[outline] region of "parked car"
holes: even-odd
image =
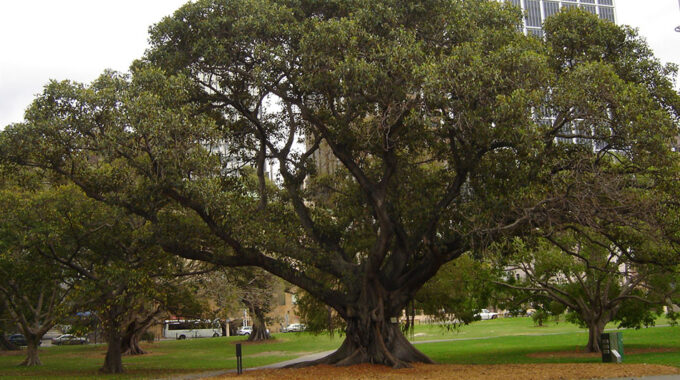
[[[87,339],[83,337],[78,337],[74,335],[70,334],[64,334],[52,339],[51,341],[53,345],[70,345],[85,344],[87,343]]]
[[[305,331],[306,327],[304,324],[298,323],[294,323],[296,324],[291,324],[286,327],[281,331],[283,332],[298,332]]]
[[[494,312],[491,312],[487,309],[482,309],[480,313],[476,314],[475,316],[480,318],[481,320],[485,320],[494,319],[498,318],[498,314]]]
[[[8,337],[8,341],[18,346],[27,346],[27,342],[24,335],[22,334],[13,334]],[[39,345],[43,344],[41,340],[38,344]]]
[[[250,335],[252,332],[252,326],[243,326],[237,330],[236,334],[239,335]]]
[[[9,336],[8,340],[12,343],[17,346],[26,346],[27,342],[25,338],[22,334],[14,334]]]

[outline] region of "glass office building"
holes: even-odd
[[[525,33],[539,36],[543,36],[542,25],[544,20],[564,8],[579,8],[597,15],[602,19],[616,22],[614,6],[614,0],[563,0],[559,1],[555,0],[504,0],[522,8],[525,15],[525,20],[523,28]]]

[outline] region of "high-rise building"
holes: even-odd
[[[597,15],[602,19],[616,22],[614,0],[518,0],[504,0],[519,7],[523,10],[525,15],[523,29],[525,33],[539,36],[543,35],[542,25],[546,18],[557,13],[562,9],[569,8],[579,8]]]

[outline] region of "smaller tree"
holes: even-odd
[[[248,336],[248,341],[260,341],[269,339],[271,337],[267,328],[267,319],[266,315],[271,311],[272,307],[276,280],[272,275],[260,269],[254,268],[245,271],[239,271],[237,275],[234,279],[239,289],[239,296],[241,301],[248,309],[253,321],[253,326],[252,333]]]
[[[231,317],[238,314],[242,307],[240,300],[240,290],[233,281],[233,277],[232,270],[227,268],[217,268],[208,273],[198,276],[192,280],[195,288],[200,298],[208,300],[208,305],[205,312],[205,316],[211,320],[218,320],[221,327],[223,336],[227,336],[227,331],[230,327]],[[186,315],[181,313],[177,315]]]
[[[59,226],[54,226],[44,219],[49,210],[56,205],[52,203],[55,189],[46,189],[34,191],[11,186],[0,191],[0,269],[0,302],[12,321],[17,324],[27,343],[26,359],[20,364],[26,366],[36,366],[41,364],[38,352],[38,347],[42,338],[57,322],[59,318],[73,309],[74,305],[71,298],[73,288],[79,281],[75,273],[67,269],[55,266],[48,260],[43,257],[41,253],[50,250],[57,251],[61,249],[58,238],[53,237],[59,234]]]
[[[126,329],[123,335],[121,345],[121,351],[122,355],[130,355],[130,356],[146,354],[146,351],[142,349],[139,343],[144,333],[152,326],[162,320],[163,315],[165,315],[165,311],[159,303],[152,302],[141,302],[138,307]]]
[[[131,320],[123,334],[121,351],[123,355],[142,355],[147,353],[140,347],[140,341],[149,328],[171,314],[182,316],[199,316],[203,315],[207,307],[204,303],[201,303],[196,295],[197,291],[193,279],[198,274],[202,274],[207,271],[212,273],[212,269],[205,269],[205,264],[187,261],[180,267],[175,268],[178,272],[174,274],[166,270],[162,276],[155,272],[154,287],[155,291],[148,293],[148,300],[141,299],[136,310],[131,315]]]
[[[599,338],[607,323],[617,321],[620,327],[640,327],[654,324],[654,315],[675,290],[667,286],[674,273],[659,265],[643,264],[631,260],[630,247],[625,248],[604,236],[584,227],[577,227],[572,228],[557,234],[532,240],[515,240],[511,243],[513,252],[507,261],[501,261],[504,269],[522,273],[520,282],[509,281],[501,282],[504,286],[521,291],[526,291],[562,304],[569,309],[567,320],[589,329],[589,336],[586,348],[587,352],[600,352]]]
[[[159,313],[163,305],[164,297],[178,273],[182,273],[186,262],[168,255],[154,243],[153,232],[144,220],[88,198],[75,186],[44,186],[35,190],[21,192],[14,190],[0,193],[1,232],[0,269],[0,288],[9,312],[19,324],[29,344],[27,365],[39,364],[36,348],[41,338],[55,323],[59,314],[69,314],[61,305],[68,305],[71,315],[76,308],[94,313],[100,320],[108,346],[105,362],[101,370],[106,373],[119,373],[123,371],[121,355],[124,348],[123,340],[128,331],[131,335],[125,347],[138,351],[137,338]],[[71,302],[66,303],[67,295]]]

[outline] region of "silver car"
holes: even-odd
[[[64,334],[59,336],[52,339],[51,341],[53,345],[73,345],[84,344],[88,343],[86,338],[82,337],[78,337],[74,335],[70,334]]]

